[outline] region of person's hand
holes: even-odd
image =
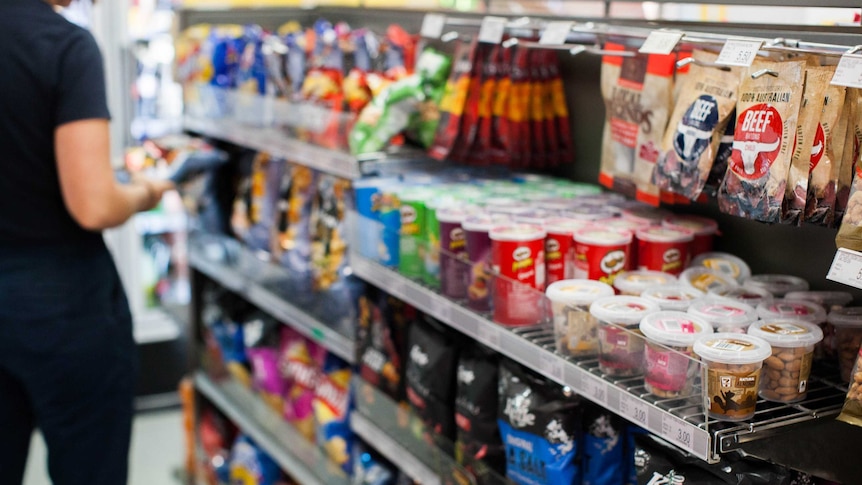
[[[165,192],[176,189],[174,183],[168,180],[156,179],[152,179],[138,174],[133,176],[131,184],[140,185],[146,190],[147,196],[140,207],[138,211],[147,211],[156,207],[161,200]]]

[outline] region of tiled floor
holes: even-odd
[[[134,423],[130,461],[130,475],[128,485],[176,485],[181,483],[177,478],[176,472],[182,467],[185,445],[182,431],[181,414],[179,410],[140,413]],[[40,435],[32,441],[28,467],[23,485],[50,485],[45,466],[46,449]]]

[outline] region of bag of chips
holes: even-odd
[[[325,358],[312,403],[317,433],[317,445],[323,448],[331,461],[349,473],[352,469],[351,459],[352,453],[353,434],[349,422],[349,414],[352,407],[350,395],[350,380],[352,375],[351,366],[335,355],[328,352]]]
[[[500,367],[499,404],[498,425],[506,451],[506,477],[519,485],[581,483],[581,468],[579,462],[579,445],[581,437],[581,406],[578,398],[565,395],[563,388],[534,374],[511,361],[503,361]]]
[[[394,400],[400,402],[405,399],[403,374],[404,370],[406,340],[408,327],[416,318],[416,310],[410,305],[375,288],[368,287],[365,294],[358,299],[357,333],[358,359],[358,371],[362,379],[384,392]]]
[[[440,119],[434,141],[429,151],[430,156],[439,160],[444,160],[449,157],[460,135],[461,123],[461,118],[465,108],[467,100],[472,67],[477,55],[478,41],[470,43],[459,43],[453,57],[453,66],[440,103]]]
[[[468,469],[473,469],[480,473],[478,460],[500,474],[505,473],[505,453],[497,426],[498,386],[498,360],[495,354],[489,350],[477,344],[466,349],[461,353],[457,369],[457,386],[455,400],[455,420],[457,428],[456,432],[455,455],[457,461]]]
[[[284,417],[287,422],[293,424],[306,439],[313,442],[315,438],[313,403],[316,388],[320,380],[320,372],[327,350],[317,344],[306,339],[287,327],[282,330],[282,339],[280,347],[279,372],[287,384],[284,402]]]
[[[743,73],[737,105],[737,116],[732,153],[728,163],[728,169],[718,193],[719,209],[725,213],[764,222],[778,222],[785,193],[792,149],[792,141],[796,130],[802,91],[798,87],[803,84],[805,62],[799,61],[778,63],[763,61],[756,61]],[[764,70],[768,73],[755,78],[751,75]]]
[[[691,200],[697,200],[707,180],[728,122],[735,107],[739,80],[738,69],[706,67],[693,63],[684,79],[679,98],[662,141],[661,153],[653,175],[653,181],[660,189],[680,194]],[[702,51],[695,51],[692,56],[705,63],[714,62],[716,55]]]
[[[676,55],[635,54],[630,57],[607,55],[602,60],[601,88],[606,108],[606,118],[604,126],[602,157],[599,181],[602,185],[647,203],[659,205],[659,190],[652,182],[652,177],[670,112]],[[626,48],[620,44],[607,43],[604,50],[626,52]]]
[[[584,408],[583,441],[583,453],[584,459],[582,463],[583,475],[582,485],[618,485],[623,483],[627,469],[624,460],[624,426],[622,418],[599,406],[589,403]]]

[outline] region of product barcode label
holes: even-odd
[[[830,84],[855,88],[862,88],[862,56],[858,55],[845,54],[840,60]]]
[[[574,22],[569,21],[553,21],[548,23],[539,40],[540,44],[546,45],[565,44]]]
[[[738,351],[742,351],[746,350],[746,347],[737,343],[732,342],[723,340],[718,341],[709,346],[714,349],[721,350]]]
[[[731,66],[748,67],[752,64],[758,52],[762,45],[762,41],[734,40],[727,40],[724,45],[716,60],[716,64]]]
[[[827,275],[827,279],[857,288],[862,289],[862,253],[844,248],[839,248]]]
[[[673,52],[676,46],[683,37],[683,33],[679,32],[661,31],[657,30],[651,32],[638,51],[644,54],[652,54],[667,55]]]
[[[420,32],[421,37],[435,39],[439,39],[443,32],[446,22],[446,16],[441,14],[433,13],[429,13],[424,16]]]
[[[484,43],[499,44],[502,40],[507,23],[506,19],[502,17],[487,16],[483,18],[479,33],[478,41]]]

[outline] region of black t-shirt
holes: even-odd
[[[101,240],[100,235],[81,228],[70,215],[63,202],[55,157],[54,132],[58,126],[78,119],[109,119],[101,54],[91,33],[61,18],[44,0],[0,0],[0,42],[3,52],[0,56],[0,243],[66,243]]]

